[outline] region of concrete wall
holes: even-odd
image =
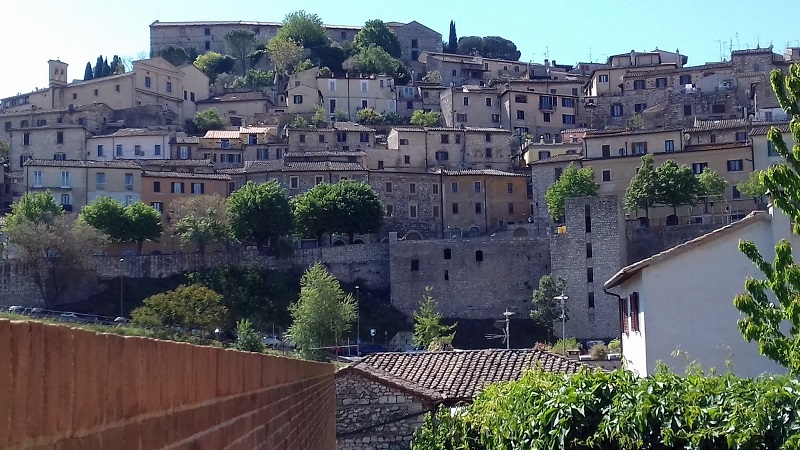
[[[0,341],[7,343],[0,351],[4,367],[0,375],[0,447],[8,450],[61,448],[65,449],[92,448],[137,449],[193,448],[268,449],[280,448],[333,450],[335,446],[335,398],[333,369],[330,365],[165,341],[105,334],[34,322],[0,320]]]

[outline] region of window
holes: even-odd
[[[593,282],[594,277],[593,276],[593,269],[592,267],[588,267],[587,270],[587,282]]]
[[[465,113],[457,113],[456,116],[456,121],[459,122],[467,122],[467,114]]]
[[[417,50],[412,50],[411,55],[412,62],[413,61],[417,61],[419,57],[419,51]]]
[[[647,107],[646,103],[638,103],[634,104],[634,112],[636,113],[640,113],[646,109]]]
[[[367,132],[360,132],[360,142],[365,143],[369,143],[370,139],[369,138],[369,133]]]
[[[194,92],[190,92],[190,101],[194,102],[195,100],[195,94]]]
[[[485,157],[487,158],[491,158],[492,156],[492,148],[486,148],[485,151]]]
[[[182,182],[172,182],[171,185],[171,193],[176,194],[180,194],[184,193],[184,183]]]
[[[407,101],[406,104],[406,109],[411,110],[415,109],[414,108],[414,102],[412,101]]]
[[[736,142],[746,142],[747,138],[747,133],[744,131],[739,131],[735,133]]]
[[[410,263],[410,270],[413,271],[419,271],[419,259],[412,259]]]
[[[56,137],[56,144],[63,144],[64,142],[64,135],[62,131],[58,131]]]
[[[493,114],[492,113],[491,118],[492,123],[499,123],[500,121],[500,115],[498,114]]]
[[[116,153],[116,156],[119,157],[123,156],[123,147],[121,144],[117,144],[115,149]]]
[[[306,138],[305,134],[300,134],[299,137],[299,142],[301,143],[305,143],[306,139],[304,138]]]
[[[457,75],[457,71],[458,70],[454,69],[452,70],[451,71],[451,76],[456,77]]]
[[[612,117],[619,117],[623,116],[624,109],[622,104],[612,104],[611,107],[611,113]]]
[[[479,181],[475,181],[474,184],[474,192],[479,193],[481,192],[481,182]]]
[[[725,113],[726,111],[726,105],[723,103],[716,103],[712,105],[712,113],[717,114]]]
[[[452,182],[451,185],[451,192],[454,193],[458,193],[458,182]]]
[[[683,107],[684,116],[691,116],[692,114],[692,105],[688,104],[684,104]]]
[[[440,142],[443,144],[448,144],[449,142],[449,134],[442,134],[440,137]]]
[[[684,85],[684,86],[692,83],[692,79],[691,75],[681,75],[679,78],[679,84]]]
[[[204,28],[204,35],[206,36],[210,36],[211,32],[210,34],[210,28]]]
[[[257,149],[256,154],[256,159],[259,160],[265,160],[269,159],[269,149]]]
[[[515,103],[527,103],[527,96],[523,95],[515,95],[514,99]]]
[[[337,142],[347,143],[347,132],[340,131],[338,132],[337,133]]]
[[[610,145],[602,145],[602,157],[610,157]]]
[[[674,152],[675,149],[673,140],[665,140],[665,151],[668,152]]]
[[[525,120],[525,111],[521,110],[517,110],[516,112],[516,116],[517,120]]]
[[[634,90],[644,90],[646,86],[646,84],[645,80],[634,80],[633,86]]]
[[[609,76],[606,74],[600,74],[598,77],[598,82],[603,83],[607,83],[609,80]]]
[[[151,207],[157,211],[157,212],[162,213],[163,211],[163,203],[161,202],[151,202]]]
[[[639,325],[639,296],[638,292],[632,292],[630,295],[630,310],[631,328],[633,332],[638,332],[640,328]]]
[[[204,194],[204,183],[193,183],[191,184],[192,194]]]
[[[711,134],[710,137],[710,143],[716,143],[716,134]]]
[[[319,175],[317,176],[315,176],[315,186],[323,183],[324,179],[323,176]]]
[[[572,115],[562,114],[562,123],[565,124],[575,124],[575,115]]]
[[[205,41],[204,45],[204,49],[207,51],[211,49],[211,42],[209,41]]]
[[[418,48],[418,39],[412,39],[411,42],[411,48]]]
[[[394,209],[393,205],[391,204],[385,204],[385,215],[386,217],[390,217],[393,215]]]
[[[415,194],[416,192],[416,183],[409,183],[409,193],[411,194]]]
[[[508,204],[507,202],[507,213],[509,214],[513,214],[514,212],[514,203],[509,202]]]
[[[226,149],[230,148],[230,140],[228,139],[222,139],[220,143],[220,145],[222,149]]]
[[[482,203],[480,202],[476,202],[475,205],[475,213],[477,214],[481,214],[482,212]]]
[[[276,154],[275,160],[276,159],[282,159],[283,155],[283,149],[277,148],[275,152]]]
[[[462,101],[464,106],[468,106],[469,104],[469,98],[466,96],[464,96]]]
[[[167,83],[166,81],[166,91],[167,93],[171,93],[172,91],[172,83],[168,81]]]
[[[571,92],[573,96],[578,96],[578,88],[572,88]]]
[[[455,144],[460,144],[461,142],[461,135],[459,134],[455,134]]]
[[[61,187],[64,188],[69,188],[71,187],[70,178],[70,172],[68,171],[62,171],[61,174]]]
[[[290,178],[290,188],[293,189],[298,189],[299,187],[299,177],[295,176],[291,177]]]
[[[368,108],[368,101],[366,99],[362,99],[361,102],[361,109],[364,109]]]
[[[660,88],[662,89],[667,87],[667,78],[663,77],[662,77],[656,79],[656,88]]]
[[[575,99],[563,97],[565,98],[562,98],[562,107],[564,107],[573,108],[574,106],[574,100]]]
[[[391,182],[386,182],[385,185],[385,192],[388,193],[392,193],[393,191],[393,183]]]
[[[450,158],[448,152],[444,151],[437,151],[435,154],[435,159],[440,162],[442,161],[446,161]]]
[[[28,128],[29,126],[29,124],[28,120],[22,120],[20,123],[20,128]]]
[[[538,158],[539,160],[543,160],[549,158],[550,158],[551,155],[550,151],[543,150],[538,152]]]
[[[592,309],[595,308],[595,297],[594,292],[588,292],[587,295],[587,304],[588,308]]]
[[[4,125],[5,132],[6,131],[10,131],[12,128],[12,122],[10,121],[6,121]]]
[[[144,154],[144,153],[141,148],[141,145],[134,145],[134,154],[137,156],[143,156]]]
[[[767,152],[769,157],[775,157],[779,156],[779,154],[776,149],[772,142],[768,140],[767,143]]]
[[[638,155],[643,155],[647,153],[647,142],[633,142],[632,147],[633,150],[633,154]]]
[[[432,214],[434,218],[438,218],[440,214],[439,207],[438,205],[433,205],[432,210]]]
[[[485,100],[485,106],[491,107],[493,102],[492,98],[490,97],[486,97]]]
[[[179,158],[183,160],[189,159],[189,148],[186,146],[181,146],[179,152]]]
[[[72,98],[73,96],[73,100],[77,100],[77,93],[73,93]]]
[[[329,80],[329,91],[334,92],[336,91],[336,80]]]
[[[62,153],[55,153],[53,159],[56,160],[61,161],[65,161],[66,159],[66,153],[60,152]]]
[[[366,81],[361,81],[360,86],[360,91],[363,92],[368,92],[368,82]]]
[[[378,169],[380,170],[384,169],[384,161],[378,161]]]
[[[302,104],[303,102],[303,96],[301,95],[294,95],[293,98],[293,103],[296,104]]]
[[[484,258],[483,251],[479,250],[478,249],[475,253],[475,261],[480,262],[484,260]]]
[[[732,198],[735,199],[740,199],[741,197],[741,193],[738,189],[736,185],[733,185],[732,188]]]
[[[611,170],[609,169],[607,169],[602,171],[602,181],[604,182],[608,182],[612,181],[611,174]]]
[[[588,243],[587,241],[586,246],[586,258],[592,258],[593,251],[592,247],[592,243]]]
[[[743,169],[743,160],[741,159],[737,159],[733,160],[728,160],[727,163],[727,169],[729,172],[733,172],[742,171]]]
[[[96,190],[105,190],[106,182],[106,178],[105,173],[101,172],[97,172],[99,173],[96,173]]]
[[[409,207],[409,218],[414,219],[415,219],[418,217],[417,210],[417,205],[415,204],[410,204]]]
[[[151,78],[148,76],[146,76],[145,79],[145,87],[150,88],[151,86]]]
[[[702,173],[704,168],[708,166],[707,162],[694,162],[696,163],[692,163],[692,169],[694,174],[698,175]]]
[[[126,173],[124,174],[124,178],[125,190],[133,191],[133,174],[131,173]]]
[[[551,122],[551,113],[547,112],[544,112],[543,115],[543,122]]]
[[[71,198],[70,194],[66,193],[68,194],[61,194],[60,199],[60,204],[64,206],[70,206],[71,204]]]
[[[42,172],[41,170],[37,170],[33,172],[33,187],[42,187]]]
[[[458,214],[459,210],[459,204],[457,203],[452,203],[452,214]]]
[[[411,164],[410,157],[410,155],[404,155],[404,164]]]
[[[160,181],[154,181],[153,184],[153,192],[157,192],[155,193],[161,192],[161,188]]]
[[[407,139],[399,139],[399,145],[409,145],[409,140]]]
[[[23,145],[28,146],[26,145],[30,145],[30,133],[24,133],[23,136]]]
[[[620,329],[622,333],[627,335],[629,332],[629,323],[628,318],[629,316],[628,311],[628,300],[620,297],[619,302],[619,311]]]

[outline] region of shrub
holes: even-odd
[[[237,339],[234,346],[237,350],[261,353],[264,349],[264,345],[259,336],[253,329],[250,321],[246,319],[241,319],[237,324]]]
[[[565,343],[566,345],[566,350],[581,350],[581,346],[579,342],[574,338],[571,337],[567,338],[558,340],[551,348],[552,353],[560,354],[566,356],[564,353]]]
[[[594,360],[605,360],[609,352],[608,347],[604,343],[600,342],[592,346],[589,350],[590,357]]]
[[[621,351],[621,343],[620,339],[616,338],[610,341],[608,345],[608,349],[609,353],[620,353]]]

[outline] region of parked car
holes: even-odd
[[[24,307],[20,306],[10,306],[8,309],[9,312],[12,313],[16,314],[20,314],[24,313],[25,309]]]
[[[64,322],[82,322],[82,320],[74,313],[63,313],[59,316],[59,320],[63,321]]]
[[[389,350],[385,346],[377,344],[361,344],[359,349],[360,351],[360,356],[364,356],[369,354],[386,352]]]
[[[281,339],[276,336],[272,335],[268,335],[270,336],[264,336],[262,339],[263,344],[271,348],[280,348],[282,347],[284,343]]]

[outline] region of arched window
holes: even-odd
[[[451,249],[447,248],[445,248],[444,251],[444,259],[448,260],[451,259]]]
[[[478,249],[475,253],[475,260],[478,262],[483,261],[483,251],[479,250]]]

